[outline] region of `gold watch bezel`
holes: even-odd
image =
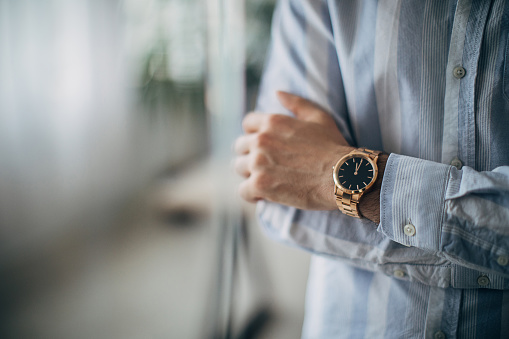
[[[354,151],[347,154],[338,160],[337,164],[333,168],[333,179],[336,187],[343,192],[353,195],[354,194],[360,194],[370,189],[374,184],[377,178],[378,174],[378,167],[375,161],[369,157],[366,153]],[[339,169],[343,163],[350,159],[354,157],[360,157],[368,161],[372,166],[374,170],[374,174],[372,179],[365,188],[358,190],[351,190],[342,186],[339,180],[338,175]]]

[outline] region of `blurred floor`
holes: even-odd
[[[210,195],[197,204],[196,193],[200,188],[198,182],[203,182],[203,172],[196,167],[175,179],[164,179],[155,184],[133,203],[117,227],[103,235],[89,237],[88,241],[68,239],[53,251],[39,258],[39,264],[12,268],[10,275],[18,280],[10,287],[17,295],[6,319],[6,337],[22,338],[206,338],[206,313],[211,298],[216,262],[216,231],[210,227]],[[237,292],[235,296],[236,322],[241,325],[255,309],[260,292],[269,302],[274,317],[260,333],[259,338],[299,338],[303,316],[304,293],[309,261],[308,254],[274,242],[265,236],[254,220],[252,205],[245,208],[249,216],[249,254],[240,263]],[[262,272],[265,279],[253,279],[253,273]],[[246,266],[247,262],[260,268]]]

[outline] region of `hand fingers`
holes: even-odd
[[[242,126],[245,133],[254,133],[258,131],[262,125],[265,118],[266,118],[266,114],[262,113],[252,112],[247,114],[244,118],[242,122]]]
[[[235,160],[234,165],[234,169],[237,174],[247,179],[250,175],[249,166],[249,160],[248,155],[244,155],[242,156],[238,156]]]
[[[243,135],[237,138],[234,145],[234,150],[236,154],[240,155],[247,154],[250,152],[250,148],[252,147],[255,137],[256,139],[256,134],[251,133],[253,134],[249,134]]]
[[[254,189],[255,185],[253,185],[252,181],[252,177],[248,178],[250,179],[245,180],[240,184],[239,189],[239,195],[245,200],[251,203],[254,203],[260,200],[262,200],[262,198],[256,194],[256,190]]]

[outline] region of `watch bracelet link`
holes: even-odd
[[[337,189],[339,188],[335,184],[335,191],[336,203],[340,211],[346,215],[358,218],[363,218],[359,212],[358,206],[359,200],[362,194],[350,194]],[[360,148],[353,151],[356,153],[363,153],[372,159],[376,163],[378,157],[382,152],[378,151],[374,151],[369,149],[364,148]]]
[[[336,185],[335,190],[336,203],[340,211],[345,214],[352,217],[361,218],[360,214],[358,210],[358,197],[353,199],[351,194],[345,193],[340,190],[338,190]]]
[[[355,151],[357,152],[364,153],[369,156],[372,160],[374,160],[383,152],[379,151],[376,151],[365,148],[360,148]]]

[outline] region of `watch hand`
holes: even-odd
[[[362,158],[360,162],[359,163],[358,165],[357,163],[355,170],[355,174],[357,174],[359,168],[361,163],[362,163]]]

